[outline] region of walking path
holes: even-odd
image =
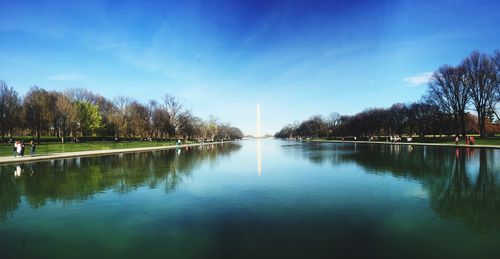
[[[458,144],[460,145],[441,143],[428,143],[406,142],[397,142],[375,141],[352,141],[330,140],[304,140],[302,141],[311,142],[323,142],[344,143],[351,143],[372,144],[376,144],[397,145],[402,145],[423,146],[431,146],[452,147],[474,148],[481,148],[500,149],[500,146],[496,145],[472,145]]]
[[[0,164],[21,163],[48,160],[68,158],[78,157],[95,156],[114,154],[127,153],[144,152],[158,150],[171,149],[188,147],[209,145],[225,143],[231,142],[233,141],[225,141],[223,142],[215,142],[205,143],[187,144],[181,145],[161,146],[149,147],[131,148],[117,149],[97,150],[83,151],[71,152],[59,153],[47,154],[31,156],[18,157],[10,156],[6,156],[0,157]]]

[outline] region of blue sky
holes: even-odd
[[[425,93],[428,74],[443,64],[457,64],[473,50],[488,52],[500,48],[500,1],[269,1],[0,1],[0,78],[23,95],[34,84],[49,90],[61,90],[74,87],[84,87],[110,98],[120,95],[130,96],[144,102],[150,99],[158,99],[166,93],[179,97],[196,115],[206,118],[211,114],[242,129],[247,134],[255,134],[255,105],[261,104],[263,132],[273,133],[287,123],[307,118],[312,115],[334,112],[353,114],[369,107],[386,107],[394,103],[416,101]]]

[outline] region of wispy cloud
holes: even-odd
[[[407,83],[410,86],[416,86],[424,84],[427,84],[430,80],[432,76],[433,72],[425,72],[416,75],[404,78],[403,81]]]
[[[84,77],[83,75],[74,73],[63,73],[61,74],[56,74],[48,76],[47,79],[51,80],[60,81],[70,81],[83,79]]]
[[[133,42],[113,42],[111,43],[106,43],[95,47],[95,49],[100,51],[112,49],[118,49],[122,48],[127,47],[133,44]]]

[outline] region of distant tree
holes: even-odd
[[[495,65],[496,75],[496,85],[497,83],[496,90],[496,94],[497,104],[500,103],[500,50],[496,50],[494,54],[492,59]],[[492,112],[496,117],[499,122],[500,120],[500,114],[496,111],[496,107],[495,106]]]
[[[222,123],[218,125],[218,131],[215,137],[216,140],[230,140],[239,139],[243,138],[243,133],[237,128],[230,126],[230,124],[226,123]]]
[[[392,123],[391,123],[394,130],[396,134],[402,135],[404,132],[408,122],[409,117],[408,116],[408,110],[406,106],[404,104],[400,103],[396,103],[389,108],[389,112],[391,120]],[[412,134],[412,132],[409,133]]]
[[[379,134],[384,127],[386,122],[389,118],[387,112],[388,111],[384,109],[374,108],[369,108],[359,113],[354,116],[352,121],[357,125],[358,133],[362,135],[371,136]]]
[[[110,119],[116,126],[116,130],[115,135],[118,139],[123,136],[126,137],[129,133],[129,127],[130,127],[129,123],[130,121],[127,112],[127,108],[133,101],[132,99],[124,96],[116,96],[113,101],[114,105],[114,110],[111,115]]]
[[[143,105],[136,101],[132,101],[127,107],[127,114],[129,119],[129,123],[131,132],[131,135],[144,137],[148,136],[149,132],[150,124],[149,112],[147,106]]]
[[[324,119],[319,115],[315,115],[317,116],[313,116],[307,120],[303,121],[298,128],[298,133],[302,136],[313,138],[324,137],[327,135],[327,126],[324,121]]]
[[[214,115],[210,115],[209,118],[208,122],[206,123],[207,137],[208,139],[213,140],[214,140],[218,132],[218,120]]]
[[[90,103],[86,101],[76,101],[75,104],[78,122],[82,136],[91,135],[89,136],[94,136],[95,132],[102,127],[101,121],[101,117],[98,106]]]
[[[151,117],[151,122],[154,133],[153,135],[157,138],[164,138],[169,135],[168,134],[169,124],[167,111],[161,106],[156,104],[157,103],[154,102],[150,103]]]
[[[229,133],[230,139],[242,139],[244,137],[243,133],[239,128],[235,127],[230,127],[229,129]]]
[[[327,137],[330,137],[330,134],[334,132],[336,128],[340,125],[341,121],[341,116],[339,113],[335,112],[334,112],[328,115],[325,121],[325,123],[328,129],[328,132]]]
[[[474,107],[478,117],[479,130],[481,138],[486,135],[485,128],[487,118],[494,110],[498,101],[498,85],[496,77],[497,76],[495,64],[488,55],[475,51],[470,56],[465,59],[462,63],[465,73],[465,85],[470,95]]]
[[[58,115],[57,106],[57,96],[59,93],[55,91],[49,91],[51,92],[47,92],[46,104],[47,110],[47,119],[49,124],[48,133],[50,135],[59,137],[58,125],[57,124],[59,113]]]
[[[279,132],[275,134],[275,137],[280,138],[286,139],[289,138],[293,138],[299,136],[298,132],[298,128],[300,124],[297,122],[295,123],[289,124],[282,128]],[[335,130],[337,130],[336,128]]]
[[[21,114],[21,108],[20,99],[17,92],[13,88],[8,86],[4,81],[0,81],[0,127],[1,143],[5,142],[4,141],[4,137],[7,133],[12,131],[15,126],[20,127],[22,122],[20,114]]]
[[[147,108],[149,123],[149,134],[148,132],[149,137],[154,138],[156,138],[156,130],[154,126],[154,122],[153,117],[154,111],[157,106],[157,102],[154,100],[149,100],[146,106]]]
[[[57,93],[56,98],[56,109],[55,113],[56,120],[55,124],[59,131],[59,136],[62,143],[65,143],[65,138],[70,132],[73,136],[77,120],[76,108],[72,101],[65,95],[61,93]]]
[[[99,112],[101,116],[102,122],[102,126],[98,131],[98,135],[103,136],[114,136],[116,131],[116,126],[113,122],[112,118],[113,114],[116,110],[114,105],[113,102],[102,96],[96,96],[94,104],[99,107]]]
[[[428,96],[428,100],[438,106],[444,112],[450,114],[454,118],[456,134],[461,133],[464,137],[466,133],[465,115],[465,111],[471,96],[467,86],[464,83],[466,75],[464,66],[455,67],[444,65],[439,68],[433,75],[429,84]]]
[[[439,126],[446,122],[443,119],[445,115],[440,111],[438,106],[428,102],[422,101],[420,102],[412,103],[408,108],[409,116],[408,127],[410,128],[410,132],[414,132],[423,137],[427,134],[435,133],[444,131]]]
[[[381,134],[379,135],[383,136],[382,135],[388,138],[391,133],[392,128],[391,121],[391,117],[390,113],[388,109],[378,109],[377,111],[377,115],[381,124]],[[383,135],[382,133],[383,131]]]
[[[42,130],[44,130],[48,127],[49,121],[48,96],[48,92],[43,89],[36,86],[32,86],[26,95],[23,102],[23,112],[25,120],[26,125],[36,137],[36,141],[40,142],[40,137],[42,133]]]
[[[181,112],[182,114],[182,104],[179,100],[174,97],[170,95],[166,94],[166,95],[162,97],[163,103],[164,108],[167,113],[169,125],[169,133],[171,137],[175,137],[180,125],[179,123]]]
[[[225,140],[229,139],[229,134],[230,134],[229,130],[230,126],[231,125],[222,123],[218,125],[218,129],[217,133],[214,138],[214,139],[218,141]]]
[[[69,97],[72,100],[76,102],[76,101],[83,102],[83,101],[88,102],[92,104],[96,104],[97,101],[100,96],[87,89],[83,88],[72,88],[65,91],[65,95]]]
[[[417,102],[413,103],[412,103],[407,107],[408,109],[408,122],[407,124],[409,131],[411,134],[416,133],[420,135],[421,135],[420,125],[420,121],[422,116],[421,112],[422,104],[423,103]]]
[[[183,137],[184,138],[188,138],[188,139],[192,138],[198,134],[197,124],[197,120],[190,111],[183,111],[179,116],[179,132]]]

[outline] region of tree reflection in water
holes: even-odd
[[[207,161],[213,163],[222,156],[228,156],[233,152],[241,148],[239,143],[226,143],[224,144],[187,147],[181,149],[102,156],[56,160],[41,162],[0,166],[0,220],[4,220],[17,209],[22,197],[33,208],[41,207],[50,201],[70,202],[87,199],[98,193],[111,190],[122,194],[141,187],[156,188],[164,186],[166,193],[175,190],[192,171]]]
[[[447,179],[444,179],[440,188],[431,188],[431,205],[436,212],[444,218],[458,218],[476,230],[482,232],[491,229],[500,229],[500,198],[495,178],[498,177],[493,170],[492,164],[488,162],[488,157],[493,160],[492,153],[484,149],[476,150],[479,154],[479,163],[478,168],[473,168],[474,172],[468,172],[466,156],[469,151],[461,149],[457,153],[454,164]]]
[[[499,150],[489,149],[458,148],[420,146],[390,145],[371,144],[357,145],[355,149],[352,143],[339,144],[327,143],[313,143],[307,144],[287,145],[283,147],[292,155],[299,155],[314,163],[329,163],[334,166],[345,163],[354,162],[368,172],[378,174],[390,174],[396,177],[402,177],[419,181],[428,193],[430,205],[435,212],[443,219],[458,219],[474,230],[480,232],[496,229],[500,229],[500,187],[499,182],[500,154]]]

